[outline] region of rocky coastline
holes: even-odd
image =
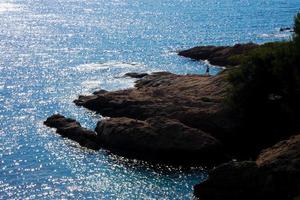
[[[259,47],[259,45],[252,43],[249,43],[245,44],[237,44],[233,46],[200,46],[194,47],[190,49],[184,50],[178,52],[178,55],[186,57],[197,60],[206,60],[210,62],[210,64],[219,66],[230,67],[236,66],[240,64],[238,60],[234,59],[234,57],[242,55],[258,47]]]
[[[90,95],[78,97],[74,102],[77,106],[81,106],[107,117],[99,121],[95,130],[89,130],[84,128],[76,121],[57,114],[50,117],[43,123],[48,126],[57,129],[57,133],[77,142],[84,147],[96,150],[104,148],[121,155],[152,161],[182,164],[204,164],[208,166],[217,166],[210,170],[208,180],[194,187],[194,195],[204,200],[239,199],[292,199],[299,195],[300,187],[300,139],[299,135],[293,136],[280,141],[275,138],[270,139],[275,145],[271,146],[258,138],[254,138],[260,145],[256,148],[243,137],[243,133],[248,131],[241,127],[239,119],[231,113],[224,102],[228,94],[228,90],[231,86],[227,79],[228,72],[231,68],[236,67],[241,63],[234,57],[245,54],[260,45],[250,44],[238,44],[231,47],[201,46],[179,52],[179,55],[198,60],[208,60],[211,64],[226,67],[223,71],[216,76],[202,75],[178,75],[167,72],[158,72],[150,74],[129,73],[125,75],[137,79],[134,88],[115,91],[99,90]],[[240,161],[231,161],[236,159]]]

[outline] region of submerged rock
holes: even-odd
[[[130,72],[132,73],[127,73],[123,76],[134,78],[142,78],[148,75],[147,73],[142,73]]]
[[[282,27],[281,29],[280,27],[280,32],[294,32],[294,29],[290,27]]]
[[[234,56],[241,55],[246,53],[258,47],[259,45],[252,43],[249,43],[245,44],[237,44],[233,46],[199,46],[189,49],[181,51],[179,51],[178,55],[191,58],[197,60],[208,60],[212,65],[225,66],[235,66],[240,64],[238,60],[234,59],[231,58]]]
[[[100,144],[97,141],[96,133],[95,132],[82,127],[81,127],[80,123],[73,119],[67,118],[59,114],[55,114],[48,118],[47,119],[44,123],[47,126],[58,129],[55,131],[62,136],[68,138],[77,142],[82,146],[92,149],[96,150],[100,148]]]
[[[108,93],[107,92],[109,91],[105,90],[101,89],[102,90],[98,90],[92,93],[95,95]]]
[[[96,131],[100,140],[106,147],[115,151],[115,152],[148,160],[161,161],[176,162],[180,161],[185,164],[201,161],[207,163],[215,163],[224,158],[224,152],[222,152],[221,145],[219,141],[213,137],[199,130],[191,128],[181,123],[177,120],[170,119],[162,117],[158,117],[150,118],[144,121],[121,117],[123,118],[112,118],[101,121],[97,124]]]

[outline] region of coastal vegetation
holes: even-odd
[[[264,44],[244,54],[230,57],[232,59],[241,63],[238,67],[230,70],[228,79],[232,86],[226,99],[228,104],[233,112],[241,119],[242,126],[251,132],[252,135],[258,134],[263,138],[272,142],[269,134],[273,134],[273,138],[281,138],[285,136],[287,132],[299,130],[300,96],[300,16],[298,13],[295,18],[294,33],[290,41],[273,42]],[[264,134],[256,129],[258,128],[264,132]]]
[[[300,67],[299,63],[300,55],[300,13],[295,18],[294,34],[291,41],[287,41],[268,43],[262,45],[246,54],[233,58],[239,59],[242,64],[237,68],[233,69],[229,74],[229,80],[232,85],[228,101],[233,110],[242,118],[245,123],[250,122],[248,125],[253,126],[253,123],[258,124],[264,123],[266,126],[270,126],[269,121],[273,127],[286,129],[287,126],[297,126],[299,119],[299,115],[300,107],[299,103],[300,97]]]

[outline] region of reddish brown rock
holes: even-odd
[[[267,149],[263,150],[256,161],[256,162],[260,169],[268,175],[264,183],[266,186],[266,190],[273,192],[279,196],[286,199],[293,199],[291,198],[300,195],[300,135],[295,135],[286,140],[279,142],[273,146]]]
[[[219,162],[225,158],[219,141],[213,137],[199,130],[188,127],[178,121],[162,117],[149,118],[145,121],[137,120],[123,117],[121,118],[112,118],[104,120],[98,123],[96,130],[99,140],[108,148],[113,150],[118,153],[124,153],[127,155],[149,160],[160,161],[168,161],[173,163],[179,161],[183,164],[189,164],[194,162],[213,163]]]
[[[256,161],[257,165],[261,167],[265,167],[270,168],[270,167],[275,171],[293,171],[299,173],[300,173],[300,135],[295,135],[290,138],[290,139],[282,141],[267,149],[263,150]]]
[[[226,94],[229,84],[224,77],[226,77],[226,72],[217,76],[191,75],[177,75],[166,72],[159,72],[144,77],[136,82],[135,88],[87,96],[81,96],[75,101],[76,105],[83,106],[91,110],[96,111],[105,116],[114,117],[125,117],[142,120],[153,117],[160,116],[176,119],[188,126],[199,129],[206,132],[219,135],[230,132],[234,129],[237,124],[233,122],[232,117],[227,115],[224,111],[224,107],[223,100]]]
[[[188,165],[197,163],[214,164],[224,160],[225,156],[219,141],[213,137],[199,130],[188,127],[176,120],[161,117],[151,118],[143,121],[127,118],[116,118],[104,119],[98,123],[95,132],[84,128],[77,122],[73,119],[67,118],[61,115],[53,115],[44,122],[47,126],[52,127],[57,129],[57,133],[61,135],[77,142],[82,146],[96,150],[102,147],[110,150],[115,153],[129,157],[138,158],[144,160],[148,160],[156,162],[166,162],[174,164],[179,164]]]

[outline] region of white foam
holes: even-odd
[[[93,71],[106,69],[115,68],[134,68],[143,66],[142,64],[134,62],[130,63],[120,62],[110,61],[112,62],[100,63],[89,63],[80,65],[76,67],[76,70],[83,72],[84,71]]]
[[[289,33],[285,32],[286,33],[282,33],[270,34],[260,34],[259,36],[263,38],[287,38],[291,36],[293,34]]]
[[[4,82],[0,82],[0,90],[3,90],[5,86],[5,83]]]
[[[87,81],[83,81],[81,84],[81,86],[85,89],[83,90],[88,90],[86,91],[98,88],[100,88],[101,81],[97,80],[85,80]]]
[[[0,13],[3,12],[19,11],[21,10],[21,7],[18,5],[11,3],[0,3]]]

